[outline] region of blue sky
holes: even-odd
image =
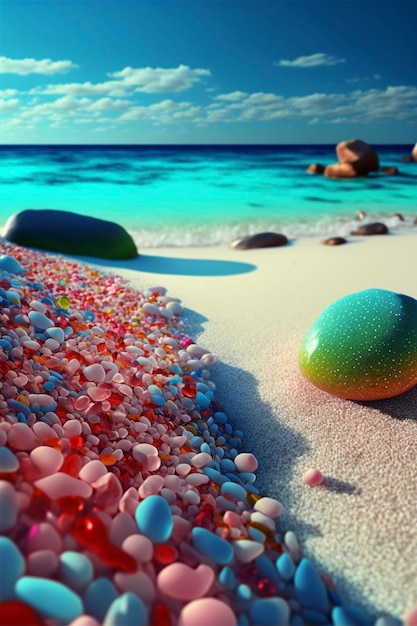
[[[0,143],[335,143],[355,136],[371,143],[414,143],[417,139],[417,36],[417,2],[413,0],[111,0],[0,0]]]

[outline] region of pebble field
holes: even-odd
[[[216,389],[209,370],[216,358],[186,334],[181,302],[158,286],[139,292],[123,280],[69,260],[0,243],[0,623],[6,626],[99,626],[158,626],[307,625],[311,624],[396,626],[401,622],[388,618],[371,616],[358,607],[345,604],[326,573],[319,572],[304,552],[291,528],[279,533],[275,523],[283,508],[278,500],[259,493],[256,484],[257,459],[245,450],[244,433],[232,427],[216,398]],[[306,478],[306,489],[321,482]],[[410,615],[409,626],[417,615]]]

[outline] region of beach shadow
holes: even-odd
[[[221,260],[215,259],[181,258],[160,256],[156,255],[141,254],[134,259],[120,260],[105,259],[93,257],[71,255],[71,258],[87,263],[101,266],[131,270],[140,272],[170,275],[195,276],[227,276],[243,274],[255,271],[258,266],[245,262]]]
[[[356,403],[362,406],[377,410],[384,414],[400,421],[409,420],[417,421],[417,385],[406,392],[394,397],[382,400],[368,401],[357,401]]]
[[[362,489],[346,481],[344,481],[328,476],[324,477],[323,487],[331,492],[340,493],[351,495],[359,495],[362,493]]]

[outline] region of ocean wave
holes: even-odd
[[[220,245],[229,245],[238,238],[263,232],[278,232],[284,234],[290,239],[309,237],[327,237],[336,236],[347,237],[360,225],[380,221],[386,224],[391,232],[406,232],[414,229],[417,233],[417,225],[413,224],[414,216],[405,216],[403,219],[397,215],[381,215],[375,214],[360,220],[344,217],[311,221],[296,221],[287,223],[265,222],[234,224],[221,224],[189,226],[171,224],[159,229],[128,229],[139,249],[165,247],[206,247]]]

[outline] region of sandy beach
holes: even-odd
[[[318,238],[299,239],[282,248],[237,251],[226,247],[145,249],[138,259],[122,263],[99,261],[97,267],[125,276],[137,289],[158,285],[166,286],[169,295],[180,298],[185,309],[184,320],[191,336],[217,356],[212,376],[217,388],[216,395],[232,423],[244,430],[244,449],[254,453],[259,461],[257,485],[262,494],[277,498],[285,507],[278,524],[281,530],[294,530],[305,552],[320,569],[332,577],[338,590],[347,601],[367,609],[374,615],[390,615],[401,619],[407,610],[417,602],[417,526],[417,481],[416,450],[417,388],[390,400],[362,403],[339,399],[315,388],[299,373],[297,354],[305,332],[322,310],[334,300],[350,293],[373,287],[385,289],[417,297],[414,267],[416,262],[417,234],[350,238],[348,245],[334,247],[324,246]],[[317,467],[325,476],[324,485],[310,488],[303,481],[303,473],[310,467]]]

